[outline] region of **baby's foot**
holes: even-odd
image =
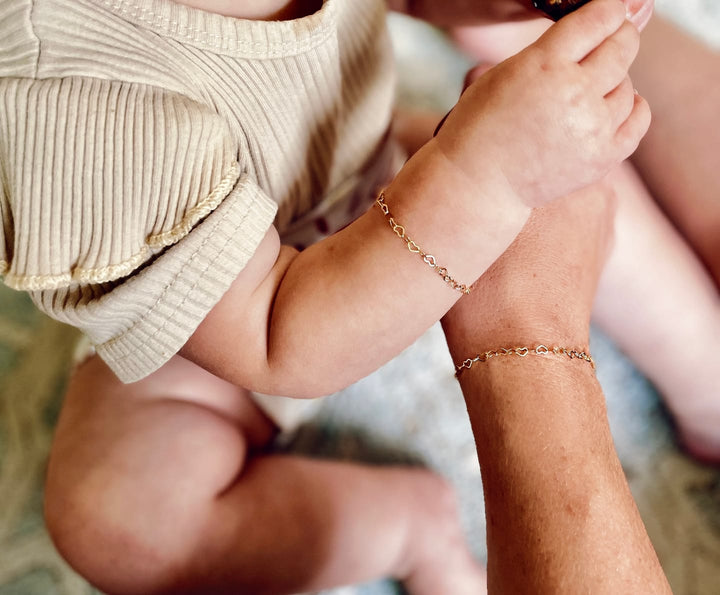
[[[485,570],[472,557],[466,548],[462,547],[453,553],[446,550],[436,552],[436,557],[416,569],[403,583],[410,595],[483,595],[487,593],[487,580]]]
[[[455,495],[451,487],[437,476],[428,473],[424,479],[425,486],[417,492],[413,505],[418,512],[414,526],[409,528],[410,532],[404,566],[399,575],[407,591],[412,595],[484,595],[487,591],[486,570],[475,561],[467,545],[460,522]]]

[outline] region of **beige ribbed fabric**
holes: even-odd
[[[29,291],[37,305],[52,317],[81,328],[97,346],[97,351],[123,381],[135,381],[155,370],[176,353],[244,267],[273,221],[281,233],[332,195],[351,192],[375,154],[390,122],[394,82],[382,0],[326,0],[318,13],[295,21],[267,22],[234,19],[161,0],[0,0],[0,272],[8,286]]]

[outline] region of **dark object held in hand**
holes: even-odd
[[[533,0],[534,6],[547,14],[552,19],[556,21],[590,1],[591,0]]]

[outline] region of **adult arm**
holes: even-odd
[[[642,593],[655,594],[671,592],[637,510],[613,446],[602,392],[589,362],[555,355],[508,356],[493,358],[461,372],[459,379],[468,407],[482,471],[487,520],[489,592],[493,593]],[[606,250],[612,211],[606,189],[595,187],[535,212],[515,243],[478,282],[475,293],[461,300],[444,318],[443,325],[455,362],[494,348],[545,345],[586,349],[592,299]]]

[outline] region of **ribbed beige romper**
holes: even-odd
[[[386,141],[393,100],[394,78],[383,0],[326,0],[318,13],[295,21],[265,22],[234,19],[161,0],[0,0],[0,271],[7,286],[28,291],[37,305],[52,317],[82,329],[96,346],[98,353],[124,382],[137,380],[154,371],[178,351],[250,259],[271,224],[297,244],[311,225],[328,234],[327,218],[339,225],[339,215],[323,215],[341,204],[346,219],[386,170]]]

